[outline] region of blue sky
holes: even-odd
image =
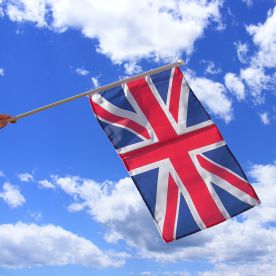
[[[126,0],[113,1],[33,0],[0,0],[0,113],[16,115],[99,86],[169,63],[181,57],[186,63],[182,69],[190,85],[219,127],[223,136],[244,169],[261,200],[262,204],[230,221],[167,245],[163,243],[151,217],[112,146],[94,118],[87,99],[83,98],[22,119],[0,131],[0,275],[131,275],[234,275],[271,275],[276,268],[276,165],[275,161],[276,119],[275,71],[276,63],[276,9],[274,0],[212,0],[208,1],[190,0],[142,1]]]

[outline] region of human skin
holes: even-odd
[[[0,114],[0,128],[3,128],[7,126],[9,122],[8,120],[13,117],[7,114]],[[15,123],[15,121],[11,122],[14,123]]]

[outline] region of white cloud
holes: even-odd
[[[247,68],[242,69],[240,72],[239,78],[244,81],[250,93],[253,98],[254,103],[259,104],[264,103],[265,101],[264,91],[269,89],[274,90],[275,86],[275,72],[271,74],[268,73],[267,69],[272,69],[276,67],[276,27],[275,29],[276,21],[276,7],[273,9],[269,10],[267,17],[264,23],[260,23],[256,25],[252,25],[246,26],[247,32],[251,35],[253,39],[253,43],[257,46],[257,50],[253,55],[249,56],[248,53],[248,45],[239,41],[233,44],[237,47],[237,52],[240,62],[249,64]]]
[[[42,213],[40,211],[38,212],[33,212],[29,210],[28,209],[28,214],[30,217],[32,219],[36,221],[40,221],[43,217]]]
[[[79,68],[78,67],[75,71],[78,75],[85,76],[87,76],[89,73],[89,71],[85,69]]]
[[[230,92],[232,92],[235,97],[240,101],[244,99],[245,97],[245,88],[243,83],[239,78],[239,77],[232,73],[227,73],[224,78],[225,84],[225,85]]]
[[[276,67],[276,27],[275,29],[276,23],[276,7],[273,9],[268,12],[268,16],[266,20],[263,24],[259,23],[258,25],[250,25],[246,27],[249,34],[253,36],[253,42],[257,45],[259,49],[254,61],[255,66],[268,67]]]
[[[6,176],[1,170],[0,173],[0,177],[6,177]]]
[[[250,171],[251,177],[255,179],[254,187],[256,187],[257,191],[261,196],[262,203],[259,208],[255,208],[251,211],[252,213],[252,218],[260,224],[266,225],[270,222],[276,222],[276,203],[275,199],[276,195],[276,163],[271,164],[263,165],[262,164],[254,165]],[[272,228],[272,229],[276,230],[276,227]]]
[[[0,76],[4,76],[5,74],[5,72],[3,68],[0,68]],[[1,8],[0,10],[0,16],[1,14]]]
[[[234,43],[234,44],[236,48],[238,58],[241,63],[247,63],[249,61],[248,54],[248,45],[246,43],[242,43],[239,41],[237,42]]]
[[[125,73],[128,75],[136,74],[141,72],[142,71],[142,67],[138,65],[137,64],[136,62],[132,61],[128,63],[125,63],[124,65]]]
[[[42,180],[38,181],[39,186],[46,189],[54,189],[55,187],[51,182],[45,179],[46,180]]]
[[[70,212],[78,212],[82,210],[86,207],[85,204],[75,203],[70,204],[67,208],[67,210]]]
[[[213,75],[221,73],[222,69],[221,71],[221,68],[217,68],[214,63],[213,61],[203,60],[202,63],[205,63],[207,66],[205,70],[205,74],[209,74]]]
[[[220,275],[229,276],[242,276],[246,275],[255,276],[263,275],[270,276],[274,276],[275,266],[275,264],[259,264],[251,263],[249,264],[237,265],[229,264],[231,265],[223,264],[219,264],[215,265],[214,269],[212,270],[199,273],[199,276],[222,276]]]
[[[4,1],[0,0],[0,17],[4,16],[4,12],[2,6],[2,2]]]
[[[78,236],[58,226],[52,225],[39,226],[35,224],[26,224],[19,222],[14,225],[10,224],[4,224],[0,225],[0,267],[15,268],[21,268],[45,265],[58,266],[71,264],[89,266],[100,268],[105,267],[117,267],[122,265],[123,263],[119,252],[117,259],[115,253],[111,254],[104,252],[87,239]]]
[[[243,2],[249,7],[251,7],[253,4],[253,0],[242,0],[242,2]]]
[[[92,180],[88,179],[83,179],[79,177],[57,177],[57,176],[52,179],[57,183],[55,184],[59,186],[68,194],[75,197],[78,201],[74,202],[73,209],[78,209],[78,204],[82,204],[85,209],[100,222],[106,223],[116,217],[117,220],[124,221],[129,214],[131,208],[137,209],[142,203],[137,196],[137,194],[133,194],[133,190],[135,190],[134,184],[132,183],[131,179],[127,178],[120,180],[116,185],[116,190],[111,188],[116,184],[108,181],[101,184],[99,184]],[[122,194],[127,194],[128,196],[122,201]],[[104,204],[108,198],[109,200],[109,205]],[[72,210],[72,205],[68,208]],[[120,200],[122,204],[119,204]]]
[[[259,113],[260,119],[263,124],[266,125],[270,124],[270,121],[268,112],[263,112],[265,113]]]
[[[190,276],[192,275],[188,272],[184,271],[162,271],[164,272],[157,271],[159,272],[143,271],[145,272],[137,273],[137,275],[142,276]],[[136,275],[135,273],[134,275]]]
[[[226,123],[230,122],[233,118],[233,112],[231,100],[226,96],[226,90],[224,86],[219,82],[215,82],[206,78],[195,77],[193,73],[189,71],[184,74],[187,78],[190,85],[193,91],[199,99],[200,101],[204,103],[208,110],[213,114],[223,119]]]
[[[34,181],[33,175],[32,175],[29,173],[20,173],[22,174],[18,174],[18,178],[23,182],[30,182]]]
[[[8,14],[12,20],[19,21],[28,21],[33,22],[40,27],[46,25],[46,18],[47,10],[51,17],[51,21],[48,22],[48,26],[56,30],[63,31],[71,28],[80,30],[86,37],[98,40],[97,51],[109,57],[113,62],[118,63],[130,60],[139,60],[142,58],[151,58],[155,60],[169,60],[178,58],[183,52],[190,54],[193,50],[195,41],[201,37],[208,26],[212,22],[217,22],[219,27],[221,25],[220,18],[220,7],[223,1],[219,0],[201,1],[203,0],[180,0],[150,1],[144,0],[139,1],[131,0],[118,0],[120,1],[107,0],[102,3],[96,0],[77,1],[71,0],[64,1],[62,0],[19,0],[15,2],[8,1],[7,7]]]
[[[98,77],[92,77],[91,80],[94,87],[94,88],[98,88],[100,85]]]
[[[15,208],[20,206],[24,204],[26,200],[25,199],[23,195],[21,194],[19,189],[17,188],[19,187],[14,186],[11,184],[7,182],[5,182],[3,186],[3,190],[0,194],[0,198],[2,198],[11,208]]]
[[[248,67],[240,70],[240,76],[227,75],[229,79],[235,77],[236,80],[235,87],[228,87],[229,90],[233,92],[238,92],[238,96],[242,95],[244,90],[243,85],[240,81],[244,81],[252,97],[255,104],[260,104],[265,102],[264,91],[271,89],[273,90],[275,86],[274,76],[268,75],[266,69],[276,67],[276,28],[274,27],[276,24],[276,6],[274,9],[269,11],[266,21],[262,24],[245,26],[247,31],[253,38],[253,42],[257,47],[257,51],[251,56],[248,55],[248,44],[239,41],[234,44],[236,47],[238,57],[241,63],[249,63]],[[243,1],[250,5],[252,1]],[[238,91],[241,91],[241,95]]]
[[[35,23],[38,27],[42,27],[47,26],[47,23],[45,17],[47,12],[47,8],[46,5],[47,1],[45,0],[18,0],[16,1],[6,1],[8,2],[7,7],[7,13],[11,20],[20,22],[29,21]]]
[[[272,81],[270,77],[271,76],[266,75],[263,68],[259,67],[249,67],[240,71],[240,78],[245,81],[256,103],[263,103],[264,101],[264,96],[262,92],[270,87],[271,81]]]

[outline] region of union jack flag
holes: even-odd
[[[191,234],[222,222],[260,203],[259,199],[246,177],[239,164],[229,149],[217,128],[186,82],[179,68],[176,68],[144,77],[94,95],[90,97],[90,103],[97,119],[125,165],[156,223],[164,241],[168,242]]]

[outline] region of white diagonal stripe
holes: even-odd
[[[178,190],[177,205],[175,220],[174,229],[174,239],[176,239],[177,226],[178,222],[179,212],[180,200],[181,192],[179,188]]]
[[[173,79],[175,71],[175,69],[174,67],[171,71],[169,83],[167,96],[166,105],[167,109],[169,110],[170,103],[171,97],[172,87]]]
[[[178,134],[187,132],[187,118],[188,106],[188,102],[189,98],[190,90],[183,76],[181,87],[180,98],[178,117]]]
[[[94,102],[100,106],[107,111],[116,116],[122,117],[133,121],[142,126],[146,128],[147,121],[141,114],[137,114],[133,112],[123,109],[120,108],[114,105],[105,99],[105,98],[98,94],[96,94],[92,96],[93,103]]]
[[[202,154],[200,154],[202,157],[211,163],[218,167],[222,168],[222,169],[227,171],[232,174],[236,177],[240,179],[240,180],[249,184],[247,180],[231,170],[217,163],[216,163],[204,155]]]
[[[260,203],[259,200],[256,199],[252,197],[246,193],[242,191],[230,183],[216,175],[210,172],[203,168],[201,168],[202,171],[206,171],[204,172],[209,175],[208,177],[208,181],[218,186],[238,199],[250,205],[254,206],[259,204]]]
[[[189,153],[189,154],[197,170],[205,184],[214,201],[222,215],[223,215],[225,219],[227,219],[231,217],[227,211],[224,206],[214,189],[210,181],[210,177],[208,173],[206,173],[204,169],[203,171],[202,168],[198,160],[196,155],[192,152]]]
[[[166,159],[158,161],[142,166],[137,168],[130,171],[129,172],[131,176],[134,176],[138,174],[142,173],[158,168],[162,167],[166,167],[169,161],[170,163],[169,159]]]
[[[126,129],[136,135],[141,139],[145,141],[149,141],[145,137],[141,135],[137,132],[132,129],[133,128],[128,128],[127,126],[117,123],[112,122],[101,117],[97,115],[96,116],[97,118],[102,121],[112,126],[114,126]],[[106,128],[103,130],[106,132]],[[108,136],[108,133],[106,133],[107,134]]]
[[[159,169],[157,185],[156,198],[155,215],[155,219],[160,229],[161,233],[163,233],[164,222],[166,213],[167,205],[168,181],[169,183],[169,171],[167,166],[161,166]]]

